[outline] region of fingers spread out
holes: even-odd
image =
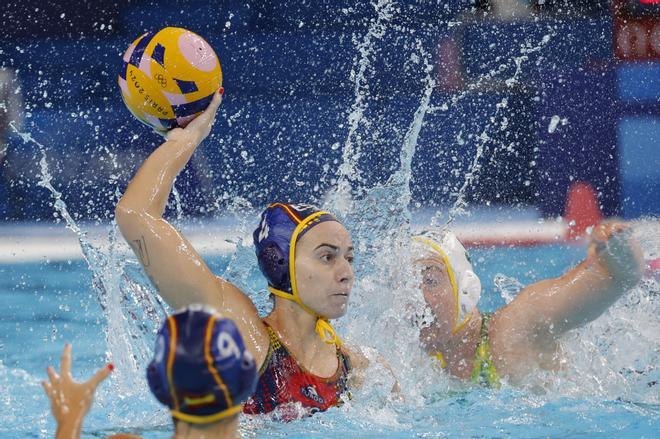
[[[86,382],[91,385],[94,389],[104,380],[109,376],[113,369],[113,365],[108,365],[98,370],[90,379]]]
[[[60,372],[63,377],[67,378],[71,377],[71,360],[72,344],[65,344],[64,350],[63,350],[61,358],[61,363]]]
[[[60,380],[60,377],[56,372],[52,366],[48,366],[47,369],[47,373],[50,380],[50,384],[54,386],[58,384]]]

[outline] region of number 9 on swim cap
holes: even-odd
[[[201,36],[182,28],[168,27],[156,32],[149,32],[136,39],[128,48],[123,57],[123,61],[118,80],[124,102],[130,111],[137,119],[156,130],[162,132],[179,127],[184,127],[208,107],[216,90],[222,85],[222,73],[219,59],[210,45]]]

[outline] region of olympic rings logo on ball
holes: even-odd
[[[167,86],[167,79],[161,74],[156,74],[154,79],[164,88],[168,87]]]

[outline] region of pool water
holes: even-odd
[[[396,398],[389,391],[394,379],[374,361],[365,386],[353,392],[353,398],[341,407],[298,421],[282,424],[265,417],[244,418],[240,427],[244,437],[634,437],[656,437],[660,427],[660,384],[656,385],[660,352],[657,279],[646,280],[592,324],[567,336],[563,344],[568,361],[565,371],[556,375],[534,375],[540,385],[522,389],[507,387],[497,391],[463,385],[448,378],[417,351],[401,309],[396,309],[401,300],[382,300],[393,293],[405,297],[404,283],[384,292],[381,275],[366,268],[358,276],[353,307],[337,325],[342,336],[351,345],[365,346],[369,357],[377,350],[395,370],[403,392]],[[171,434],[169,417],[150,394],[143,378],[144,362],[149,358],[156,322],[127,296],[144,293],[153,299],[154,309],[162,314],[138,265],[131,259],[116,270],[82,261],[0,265],[0,298],[4,311],[0,317],[0,438],[54,437],[55,425],[39,382],[46,377],[45,369],[48,364],[57,365],[64,342],[73,342],[74,376],[83,379],[110,360],[118,366],[115,374],[100,387],[94,405],[84,425],[84,437],[101,437],[119,431],[137,432],[147,438],[167,438]],[[516,295],[521,285],[559,274],[582,259],[585,249],[580,245],[556,245],[525,248],[472,249],[471,257],[484,285],[480,309],[494,310]],[[263,312],[269,307],[249,247],[240,247],[234,255],[215,255],[206,258],[214,271],[231,279],[251,294]],[[111,255],[113,251],[106,249],[100,252]]]

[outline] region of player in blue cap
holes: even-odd
[[[256,385],[256,368],[253,356],[246,348],[235,324],[230,320],[223,318],[208,306],[189,306],[169,317],[159,330],[153,359],[147,369],[147,377],[150,389],[157,399],[169,408],[178,432],[182,429],[191,430],[202,424],[205,431],[209,431],[209,424],[217,424],[217,430],[232,430],[237,423],[242,404],[252,393]]]
[[[166,140],[142,165],[128,186],[116,209],[116,220],[122,234],[134,251],[160,294],[170,306],[176,308],[193,303],[204,303],[212,306],[234,321],[243,335],[247,349],[253,352],[260,376],[256,391],[244,407],[247,413],[267,413],[278,407],[297,403],[313,411],[323,410],[340,403],[347,388],[347,380],[351,367],[364,367],[366,359],[346,350],[329,321],[345,315],[354,278],[352,266],[353,247],[349,233],[334,216],[308,205],[273,203],[262,214],[254,239],[259,266],[267,280],[275,301],[274,310],[262,320],[250,298],[230,282],[215,275],[188,241],[162,216],[175,179],[203,139],[208,136],[222,95],[217,93],[208,109],[183,129],[174,129],[167,133]]]
[[[169,408],[175,427],[175,438],[182,437],[194,439],[235,437],[242,404],[254,390],[257,380],[256,368],[253,356],[246,349],[241,336],[233,322],[220,316],[217,312],[206,306],[194,305],[171,314],[159,330],[153,359],[147,367],[147,378],[151,391],[158,400]],[[113,369],[111,365],[101,369],[86,383],[74,383],[71,377],[71,346],[67,345],[63,353],[60,377],[52,367],[48,368],[50,382],[42,382],[50,401],[53,413],[58,423],[58,438],[76,438],[80,436],[83,418],[90,408],[96,387]],[[118,435],[114,438],[136,437],[131,435]]]

